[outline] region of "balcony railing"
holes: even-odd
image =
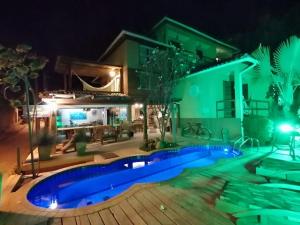
[[[245,115],[266,116],[268,116],[270,111],[270,105],[268,101],[262,100],[248,100],[250,101],[245,101],[245,104],[243,104],[243,108],[244,112]],[[216,101],[216,117],[219,118],[231,118],[235,117],[235,100],[218,100],[220,101]]]

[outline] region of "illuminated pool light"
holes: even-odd
[[[292,126],[289,124],[283,124],[279,126],[280,131],[285,133],[290,132],[294,130],[293,126]]]
[[[55,199],[53,202],[52,200],[49,206],[49,209],[56,209],[58,205],[57,201]]]

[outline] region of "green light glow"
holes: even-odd
[[[292,126],[289,124],[281,124],[279,127],[280,131],[284,133],[290,132],[294,130],[293,126]]]

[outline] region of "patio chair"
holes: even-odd
[[[104,141],[109,140],[113,140],[111,141],[117,142],[118,138],[118,130],[115,128],[109,125],[105,126],[102,126],[102,128],[100,134],[100,139],[102,146],[104,143]]]

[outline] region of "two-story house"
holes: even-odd
[[[258,85],[252,82],[249,74],[257,62],[250,56],[238,56],[239,49],[201,32],[196,29],[169,18],[165,17],[154,26],[147,36],[123,30],[116,37],[96,62],[59,58],[56,64],[56,71],[64,75],[64,90],[73,93],[72,83],[81,81],[84,90],[72,100],[67,100],[68,104],[87,108],[86,104],[90,104],[97,108],[102,107],[106,116],[133,121],[140,118],[140,109],[145,97],[144,91],[139,89],[140,83],[138,77],[139,69],[145,62],[154,48],[167,48],[172,45],[198,56],[201,62],[193,73],[181,80],[175,93],[175,97],[182,100],[178,106],[178,112],[177,116],[181,127],[189,120],[202,120],[217,133],[223,128],[234,124],[236,136],[242,133],[241,124],[243,117],[243,98],[262,99],[268,84]],[[110,119],[105,118],[105,123],[110,123]],[[60,104],[65,104],[66,100],[61,100]],[[107,113],[108,110],[115,113]],[[106,89],[113,86],[114,88]]]
[[[148,36],[146,36],[123,30],[113,41],[103,54],[99,57],[98,61],[105,64],[122,66],[123,72],[123,78],[122,82],[124,93],[133,98],[138,102],[143,102],[144,92],[137,87],[139,87],[138,70],[145,62],[153,49],[157,47],[162,48],[166,48],[172,45],[181,48],[190,53],[197,55],[201,60],[201,66],[212,64],[210,63],[221,62],[232,57],[239,52],[239,49],[214,38],[195,29],[172,19],[165,17],[153,27]],[[131,119],[136,119],[134,117],[135,113],[133,113]],[[133,105],[131,111],[135,110]]]

